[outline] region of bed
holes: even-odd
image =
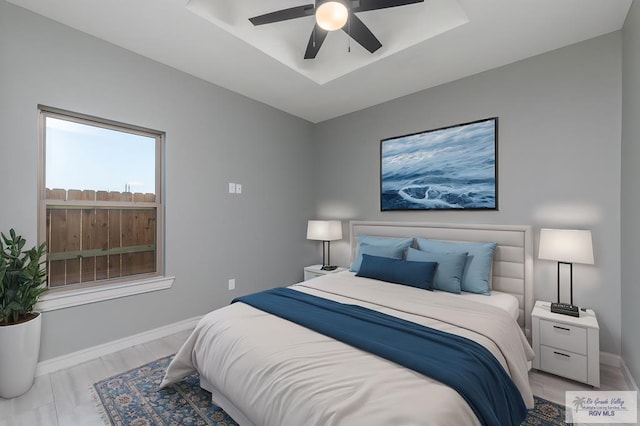
[[[382,355],[372,353],[313,330],[255,306],[249,297],[208,314],[202,319],[169,366],[162,387],[175,382],[196,371],[200,374],[201,386],[212,394],[212,401],[221,407],[241,425],[376,425],[381,424],[424,425],[460,425],[491,424],[478,410],[509,411],[510,407],[499,401],[501,409],[483,407],[493,402],[481,402],[499,392],[481,391],[472,398],[466,393],[485,385],[487,375],[476,384],[470,378],[480,367],[429,355],[418,361],[435,374],[428,376]],[[489,364],[498,365],[499,375],[507,375],[507,383],[518,395],[520,403],[531,409],[534,400],[528,381],[528,369],[533,353],[526,337],[530,324],[530,312],[533,305],[531,228],[525,226],[469,225],[352,221],[350,225],[351,259],[357,258],[360,240],[367,236],[383,238],[423,238],[446,242],[496,242],[490,276],[492,296],[462,294],[434,291],[357,276],[354,272],[330,274],[278,290],[294,297],[361,310],[404,324],[416,325],[420,330],[467,342],[490,354]],[[446,375],[463,376],[464,384],[448,385],[440,373],[446,370]],[[387,337],[382,346],[392,351],[397,349],[395,339]],[[317,320],[321,325],[335,323],[332,318]],[[336,325],[335,333],[342,333],[347,328]],[[315,318],[315,311],[309,310],[306,317]]]

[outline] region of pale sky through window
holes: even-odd
[[[46,188],[117,191],[124,192],[128,184],[131,192],[155,193],[155,138],[138,135],[47,117],[46,122]]]

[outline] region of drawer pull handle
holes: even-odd
[[[554,354],[560,355],[565,357],[570,358],[570,355],[569,355],[555,351],[554,350]]]
[[[566,330],[564,331],[569,331],[572,329],[568,328],[562,327],[554,325],[553,327],[557,329]]]

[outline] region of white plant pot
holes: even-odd
[[[42,315],[38,312],[36,317],[24,323],[6,326],[0,326],[0,398],[13,398],[23,394],[28,391],[34,382],[35,372],[39,355],[41,330]]]

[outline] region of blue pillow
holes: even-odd
[[[358,238],[358,247],[357,254],[349,270],[353,272],[358,272],[362,261],[362,254],[364,253],[377,256],[390,257],[399,259],[403,258],[404,253],[407,248],[413,245],[414,238],[396,238],[374,237],[366,235],[360,235]],[[363,245],[367,245],[366,251],[363,251]],[[375,246],[376,248],[372,250],[371,246]]]
[[[462,279],[462,290],[467,292],[490,295],[491,284],[490,283],[490,273],[493,261],[493,257],[497,244],[493,243],[451,242],[438,241],[419,238],[417,240],[419,249],[424,251],[433,252],[446,252],[451,253],[455,252],[459,253],[463,252],[467,252],[467,260]]]
[[[436,271],[437,263],[433,262],[415,262],[398,259],[363,254],[363,259],[359,270],[356,275],[360,277],[365,277],[414,287],[429,290],[431,290],[433,283],[434,275]]]
[[[461,283],[464,269],[467,259],[467,253],[445,253],[427,252],[409,248],[407,252],[407,261],[430,262],[437,262],[438,266],[435,275],[433,288],[451,293],[460,294],[462,287]]]

